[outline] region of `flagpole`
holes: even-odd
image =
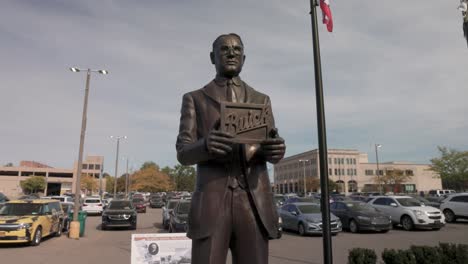
[[[314,55],[314,62],[316,97],[317,118],[318,132],[319,155],[320,177],[322,225],[323,235],[323,264],[333,264],[332,251],[332,245],[330,223],[330,210],[328,184],[328,168],[326,130],[324,105],[321,66],[320,50],[317,20],[317,13],[316,8],[318,5],[315,0],[310,0],[311,10],[310,12],[312,24],[312,32]]]

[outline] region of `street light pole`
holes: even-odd
[[[304,160],[301,159],[298,161],[303,163],[303,173],[304,171],[303,177],[304,185],[303,183],[304,187],[303,187],[304,189],[304,197],[306,197],[307,190],[306,185],[306,170],[305,166],[306,162],[310,161],[311,160],[307,159]]]
[[[80,224],[78,220],[78,213],[80,209],[81,188],[80,184],[81,180],[82,164],[84,143],[85,137],[87,118],[87,109],[89,93],[90,81],[91,72],[97,72],[101,74],[105,74],[109,73],[105,70],[92,70],[88,68],[86,71],[87,72],[84,101],[82,117],[82,121],[80,137],[79,154],[76,174],[75,183],[75,194],[74,201],[73,220],[70,224],[70,228],[69,235],[70,238],[79,239]],[[74,67],[69,69],[73,72],[79,72],[84,70]]]
[[[375,144],[376,163],[377,170],[376,172],[379,185],[379,193],[382,194],[382,186],[380,178],[379,164],[378,153],[378,148],[382,147],[383,146],[379,144]]]
[[[114,186],[114,192],[113,196],[114,200],[117,196],[116,195],[117,191],[118,169],[119,148],[120,143],[120,139],[125,139],[128,137],[124,136],[110,136],[111,139],[115,138],[117,142],[116,151],[116,160],[115,169]]]
[[[129,182],[128,167],[129,159],[127,156],[126,161],[126,174],[125,181],[126,179],[125,184],[125,194],[127,198],[128,196],[128,188]]]

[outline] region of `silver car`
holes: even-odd
[[[179,200],[177,199],[170,199],[162,208],[162,224],[164,229],[168,229],[169,228],[170,218],[170,212],[174,209],[177,204]]]
[[[319,204],[312,203],[300,202],[283,205],[278,211],[282,221],[281,225],[283,229],[298,231],[300,235],[315,234],[321,235],[323,233],[322,226],[322,216]],[[331,213],[330,216],[330,221],[331,231],[332,235],[336,235],[338,232],[342,231],[342,225],[340,219]]]
[[[439,209],[430,206],[426,206],[422,203],[414,198],[409,196],[377,196],[368,202],[368,204],[389,216],[390,216],[394,225],[400,225],[406,230],[411,230],[415,228],[425,228],[438,230],[445,225],[445,218]]]
[[[442,201],[440,208],[444,214],[447,222],[455,222],[458,218],[463,219],[468,219],[468,193],[459,193],[457,194],[452,194]]]

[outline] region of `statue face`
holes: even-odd
[[[225,77],[233,77],[238,76],[242,69],[245,58],[243,46],[239,39],[234,36],[225,36],[218,40],[215,46],[213,51],[210,55],[212,63],[215,64],[216,70],[218,75]]]

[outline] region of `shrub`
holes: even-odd
[[[374,250],[362,248],[355,248],[351,250],[350,251],[348,257],[348,263],[351,264],[376,264],[377,262],[377,256]]]
[[[461,244],[457,245],[456,244],[440,243],[439,246],[439,250],[441,257],[441,263],[444,264],[463,264],[468,263],[468,245]]]
[[[382,254],[382,260],[383,258],[385,264],[418,264],[414,255],[411,250],[403,250],[385,249]]]
[[[436,247],[424,246],[416,246],[412,245],[410,249],[414,255],[418,264],[441,264],[441,258],[440,249]]]

